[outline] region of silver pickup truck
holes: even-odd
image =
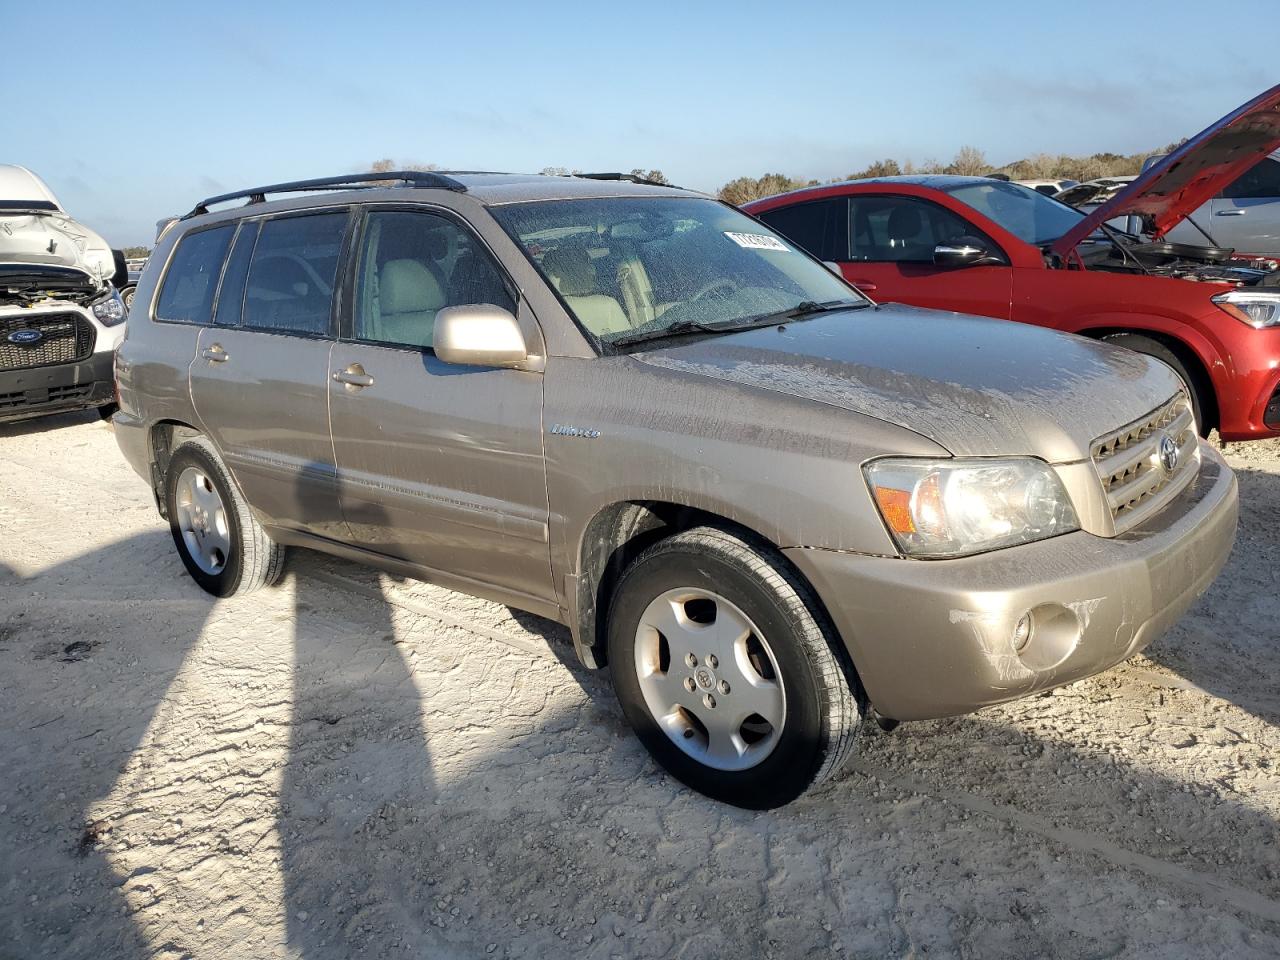
[[[246,593],[279,578],[285,546],[310,547],[491,599],[567,624],[583,664],[609,667],[623,712],[655,759],[686,784],[729,803],[758,808],[783,804],[838,772],[873,715],[883,724],[967,712],[1092,675],[1136,653],[1167,629],[1210,584],[1233,546],[1237,482],[1219,455],[1201,441],[1177,376],[1157,361],[1119,348],[1028,326],[872,302],[760,222],[701,194],[617,178],[427,173],[369,174],[256,188],[208,200],[166,227],[142,277],[117,367],[120,410],[113,421],[122,451],[152,487],[186,569],[202,588],[220,596]]]

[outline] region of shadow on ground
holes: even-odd
[[[1017,722],[985,716],[917,725],[868,740],[857,769],[820,793],[779,811],[751,813],[708,802],[663,776],[625,729],[603,677],[575,664],[563,627],[521,613],[512,626],[525,646],[512,646],[396,609],[386,580],[357,567],[298,552],[290,563],[296,591],[292,709],[278,802],[278,856],[260,850],[261,868],[282,882],[285,943],[254,952],[312,959],[405,956],[798,956],[830,953],[1094,957],[1156,949],[1165,956],[1201,956],[1229,940],[1240,957],[1280,951],[1276,822],[1227,790],[1179,782],[1151,772],[1138,750],[1157,702],[1100,699],[1063,712],[1061,696],[1028,701]],[[173,849],[114,843],[109,822],[86,822],[87,811],[114,791],[143,734],[204,627],[212,606],[191,584],[161,579],[144,624],[113,614],[112,566],[154,562],[173,547],[157,532],[87,555],[26,582],[5,576],[2,656],[48,660],[48,678],[40,691],[5,689],[6,747],[0,859],[5,897],[2,957],[119,958],[201,955],[220,925],[243,920],[244,905],[202,913],[199,928],[178,896],[182,845],[218,850],[216,821],[206,837],[175,837]],[[81,653],[24,640],[33,617],[43,618],[39,636],[81,636],[86,610],[49,603],[59,582],[91,575],[101,584],[93,634],[101,648]],[[59,697],[58,675],[96,668],[103,676],[78,702]],[[126,902],[120,888],[150,870],[155,903]],[[345,589],[321,574],[334,568],[360,586]],[[230,691],[204,689],[212,713]],[[528,644],[545,644],[553,656],[529,654]],[[263,689],[262,702],[279,701],[280,690]]]
[[[1146,650],[1146,656],[1201,688],[1273,724],[1280,724],[1280,625],[1273,611],[1280,581],[1280,475],[1254,469],[1236,467],[1240,488],[1240,520],[1236,544],[1228,563],[1212,587],[1172,630]]]

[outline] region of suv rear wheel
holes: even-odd
[[[171,456],[166,477],[166,502],[173,539],[186,569],[199,586],[215,596],[224,597],[247,593],[277,581],[283,570],[284,548],[270,539],[253,515],[212,445],[202,437],[185,441]]]
[[[609,661],[615,689],[625,715],[648,750],[672,775],[708,796],[745,808],[764,809],[787,803],[835,774],[851,754],[863,715],[831,630],[825,629],[810,591],[772,551],[753,547],[739,537],[711,527],[684,531],[647,549],[625,572],[614,595],[609,621]]]

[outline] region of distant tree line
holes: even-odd
[[[1102,177],[1132,175],[1140,172],[1142,162],[1150,155],[1167,153],[1181,144],[1175,143],[1153,150],[1127,155],[1105,152],[1085,156],[1039,153],[999,166],[989,162],[983,150],[971,145],[962,146],[948,164],[930,159],[918,164],[910,160],[883,159],[829,182],[857,179],[916,174],[944,174],[978,176],[1002,174],[1014,180],[1053,179],[1091,180]],[[821,185],[822,181],[775,173],[767,173],[759,177],[740,176],[721,186],[717,194],[723,201],[738,205],[763,197],[805,187]],[[371,171],[414,170],[437,170],[437,165],[399,164],[388,158],[374,162]],[[632,175],[663,184],[670,182],[661,170],[636,168],[629,171]],[[548,176],[564,176],[578,174],[581,170],[549,165],[539,172]]]
[[[976,176],[1003,174],[1014,180],[1051,179],[1069,179],[1084,181],[1110,176],[1134,175],[1140,172],[1142,162],[1150,155],[1167,153],[1181,144],[1175,143],[1157,149],[1128,155],[1105,152],[1080,157],[1063,154],[1040,153],[1000,166],[988,161],[983,151],[970,145],[962,146],[949,164],[929,159],[917,165],[910,160],[883,159],[833,181],[916,174],[946,174]],[[738,177],[719,189],[719,198],[736,205],[766,196],[821,184],[820,180],[799,178],[779,173],[767,173],[760,177]]]

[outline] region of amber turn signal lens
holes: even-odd
[[[883,516],[893,532],[899,534],[908,534],[916,532],[910,509],[911,492],[888,487],[876,486],[873,491]]]

